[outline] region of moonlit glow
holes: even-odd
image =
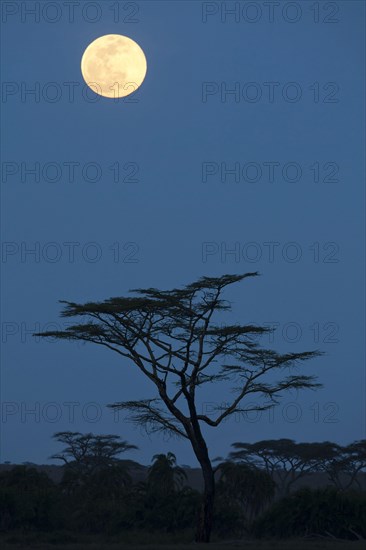
[[[88,45],[82,57],[81,64],[81,71],[84,79],[88,86],[96,93],[105,97],[112,98],[124,97],[132,93],[139,88],[145,77],[147,69],[147,65],[146,58],[143,51],[137,43],[126,36],[114,34],[110,34],[99,37]]]

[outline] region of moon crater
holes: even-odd
[[[84,79],[88,86],[100,95],[110,98],[124,97],[132,93],[139,88],[144,80],[147,69],[147,65],[146,58],[142,49],[137,43],[128,37],[121,35],[111,34],[102,36],[93,41],[86,49],[82,57],[81,64],[81,71]]]

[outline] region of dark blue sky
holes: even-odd
[[[73,21],[64,3],[40,2],[3,2],[3,137],[2,152],[2,460],[44,462],[56,449],[50,435],[61,430],[118,434],[141,448],[133,457],[147,464],[155,452],[175,451],[180,462],[195,465],[188,443],[146,437],[121,420],[117,423],[105,405],[112,402],[155,396],[154,389],[141,375],[110,352],[94,347],[34,340],[32,331],[64,327],[57,300],[87,301],[126,294],[130,288],[155,286],[163,289],[186,284],[203,275],[213,276],[259,270],[262,276],[233,286],[228,293],[235,309],[227,321],[277,323],[272,348],[291,351],[321,348],[327,355],[305,365],[308,373],[318,374],[324,388],[314,393],[287,394],[272,416],[264,412],[259,419],[234,417],[219,429],[206,431],[212,456],[226,455],[233,441],[286,437],[307,441],[328,439],[344,443],[364,437],[364,146],[364,1],[282,2],[270,12],[265,2],[202,2],[196,1],[78,2]],[[130,101],[105,99],[87,92],[80,71],[80,59],[89,42],[110,32],[129,36],[144,49],[148,65],[146,80]],[[203,409],[228,400],[219,386],[213,386],[200,397]],[[24,6],[40,8],[39,17],[26,12]],[[237,15],[224,12],[237,4]]]

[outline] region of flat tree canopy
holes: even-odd
[[[238,275],[224,275],[220,277],[204,277],[184,287],[165,291],[151,288],[133,290],[134,296],[110,298],[102,302],[77,303],[64,301],[63,317],[81,317],[85,322],[71,326],[64,331],[55,331],[38,334],[68,340],[79,340],[103,346],[117,353],[125,360],[126,366],[135,365],[154,385],[158,393],[149,399],[132,400],[115,403],[112,407],[128,411],[131,420],[152,432],[164,431],[189,440],[202,469],[205,485],[201,518],[197,533],[197,541],[204,542],[209,540],[212,523],[215,484],[213,470],[206,443],[201,429],[202,423],[215,428],[233,413],[267,409],[277,402],[284,390],[320,387],[314,377],[298,373],[296,368],[300,362],[320,356],[319,350],[282,354],[259,346],[258,337],[272,329],[249,325],[227,324],[218,323],[217,316],[231,309],[231,304],[222,298],[223,290],[230,285],[259,275],[255,272]],[[197,393],[206,384],[219,383],[230,389],[231,400],[223,407],[218,405],[212,416],[198,412]],[[246,397],[250,397],[250,403],[246,403]],[[259,400],[253,405],[253,397]]]

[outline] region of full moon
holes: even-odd
[[[137,43],[131,39],[125,36],[116,34],[110,34],[99,37],[88,45],[82,57],[81,64],[81,71],[86,84],[96,93],[105,97],[112,98],[116,98],[128,96],[140,87],[145,77],[147,69],[147,65],[146,58],[143,51]]]

